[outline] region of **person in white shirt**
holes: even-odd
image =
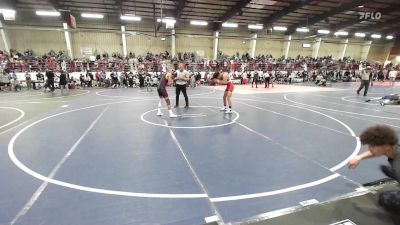
[[[295,77],[295,73],[293,70],[289,76],[289,84],[291,84]]]
[[[365,87],[364,92],[364,96],[367,96],[367,93],[369,88],[370,78],[371,68],[369,65],[365,70],[361,71],[361,83],[359,89],[357,90],[357,94],[359,94],[361,90]]]
[[[247,78],[247,73],[245,72],[244,71],[241,75],[241,86],[243,83],[247,83],[243,81],[246,80]]]
[[[179,96],[182,90],[182,92],[185,98],[185,104],[186,102],[185,108],[189,108],[189,103],[188,96],[186,91],[187,85],[187,83],[190,79],[189,72],[183,68],[185,68],[184,62],[183,64],[182,62],[178,64],[179,70],[176,71],[177,75],[175,79],[176,79],[176,103],[175,108],[178,108],[179,106]]]
[[[67,69],[67,65],[64,59],[61,63],[61,65],[62,71],[66,71]]]
[[[267,72],[265,72],[264,74],[265,80],[264,78],[265,84],[265,88],[269,88],[270,78],[270,74]]]
[[[389,78],[392,83],[392,86],[394,86],[395,80],[397,76],[397,71],[395,70],[391,70],[389,73]]]
[[[318,85],[319,85],[319,84],[323,78],[322,74],[319,74],[316,78],[316,83],[314,84]]]

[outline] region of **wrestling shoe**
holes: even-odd
[[[157,116],[163,116],[163,114],[160,110],[157,114]]]
[[[222,109],[221,107],[219,111],[226,111],[228,109],[226,107],[222,107]]]
[[[172,118],[177,118],[178,116],[176,114],[172,113],[170,113],[169,117]]]
[[[225,114],[231,114],[232,112],[232,110],[231,109],[227,109],[226,111],[225,109]]]

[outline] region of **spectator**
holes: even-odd
[[[252,81],[252,89],[253,87],[254,82],[256,86],[257,89],[259,87],[257,85],[259,81],[259,74],[256,70],[256,72],[254,72],[254,75]]]
[[[10,88],[11,86],[10,77],[7,73],[4,73],[0,74],[0,90],[4,90],[6,88],[4,87]]]
[[[265,81],[265,88],[269,88],[270,80],[270,76],[269,72],[265,72],[264,77],[265,75],[264,83]]]
[[[85,88],[86,86],[86,81],[85,76],[81,73],[79,78],[80,82],[80,84],[81,88]]]
[[[145,79],[144,71],[142,70],[140,70],[139,73],[139,87],[142,88],[144,87],[144,83]]]
[[[25,78],[28,91],[30,91],[32,88],[32,83],[31,76],[27,71],[25,74]]]
[[[12,84],[12,88],[15,92],[23,90],[22,89],[22,87],[18,79],[17,78],[16,76],[14,79],[13,77],[11,84]]]
[[[116,88],[118,85],[118,74],[113,72],[112,72],[110,76],[111,76],[111,86],[112,88]]]
[[[395,83],[395,79],[397,78],[397,71],[394,69],[390,71],[389,74],[389,78],[391,82],[391,83],[393,87]]]
[[[65,72],[66,71],[62,71],[60,76],[59,85],[61,92],[62,95],[64,95],[64,90],[67,90],[67,76]]]
[[[54,84],[54,80],[55,76],[53,71],[52,70],[48,70],[47,72],[46,70],[46,75],[47,81],[45,87],[45,91],[47,87],[49,88],[51,92],[54,92],[55,90]]]

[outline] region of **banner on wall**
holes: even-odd
[[[204,58],[205,56],[205,51],[203,50],[196,50],[196,55],[199,57]]]
[[[68,26],[72,29],[75,29],[76,27],[76,21],[74,16],[70,14],[68,14],[67,17],[67,22]]]
[[[92,56],[93,54],[92,48],[85,47],[81,47],[81,55],[86,56]]]

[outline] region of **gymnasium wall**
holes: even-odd
[[[257,40],[256,48],[255,52],[255,56],[259,55],[263,55],[270,54],[274,57],[280,57],[284,55],[284,42],[279,40],[269,40],[262,38],[264,39]]]
[[[388,56],[392,45],[388,44],[372,44],[367,58],[368,61],[381,63],[383,64]]]
[[[166,41],[162,41],[159,37],[157,38],[141,34],[137,35],[129,35],[126,37],[127,43],[127,49],[128,53],[130,52],[135,53],[136,56],[140,55],[144,55],[148,52],[154,53],[156,54],[167,51],[170,52],[171,50],[171,37],[166,37]],[[120,39],[120,43],[122,43],[121,35],[119,35]],[[121,48],[120,52],[122,53],[122,45]]]
[[[181,52],[196,52],[200,55],[204,53],[204,57],[208,58],[212,58],[213,56],[213,38],[190,36],[192,35],[177,35],[176,38],[176,53]]]
[[[360,43],[348,43],[347,48],[345,53],[345,57],[350,57],[354,59],[361,59],[362,47],[364,46]]]
[[[43,31],[21,30],[9,30],[7,31],[9,38],[10,44],[10,48],[19,51],[24,51],[28,49],[32,49],[37,54],[41,55],[47,53],[51,50],[56,50],[54,51],[63,50],[67,50],[66,46],[65,41],[64,33],[59,31]]]
[[[318,55],[319,57],[324,56],[331,56],[335,59],[339,59],[340,58],[341,48],[341,44],[337,43],[332,43],[322,40],[321,43]]]
[[[223,52],[225,54],[230,56],[235,55],[238,51],[240,55],[250,52],[250,41],[248,41],[240,39],[225,39],[221,38],[220,40],[219,38],[219,50]]]
[[[298,55],[305,56],[312,56],[312,48],[303,48],[302,45],[304,43],[312,43],[309,41],[304,41],[296,40],[292,40],[289,48],[289,52],[288,56],[292,58],[294,58],[298,56]]]
[[[78,58],[82,57],[81,50],[83,48],[88,48],[92,49],[93,54],[100,54],[106,52],[110,54],[114,52],[122,52],[121,39],[121,35],[114,33],[106,33],[84,32],[71,32],[71,38],[72,44],[74,57]]]
[[[5,49],[4,42],[1,34],[0,37],[0,50],[4,50]]]

